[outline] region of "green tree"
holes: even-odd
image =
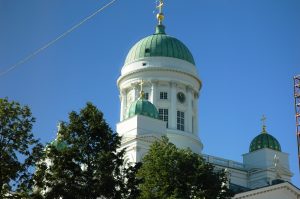
[[[38,164],[35,179],[36,192],[35,197],[54,199],[62,198],[65,199],[70,198],[74,199],[78,198],[83,199],[110,198],[118,199],[119,198],[131,198],[138,193],[137,187],[135,184],[136,180],[134,176],[139,166],[123,167],[124,162],[123,158],[124,154],[124,150],[119,150],[121,139],[117,134],[113,132],[103,118],[103,114],[91,103],[87,103],[86,107],[81,110],[77,113],[73,111],[69,115],[69,123],[62,122],[59,129],[57,139],[46,147],[44,160]]]
[[[133,165],[125,165],[128,167],[125,167],[122,173],[123,173],[123,185],[120,191],[121,191],[121,198],[124,199],[137,199],[140,195],[140,191],[139,186],[142,182],[143,181],[142,179],[137,177],[137,173],[141,167],[143,163],[139,162]]]
[[[16,198],[27,197],[31,189],[33,183],[32,178],[33,174],[33,170],[32,166],[39,160],[43,146],[40,144],[39,140],[35,139],[31,131],[32,130],[32,126],[35,121],[28,106],[22,106],[17,102],[13,101],[9,101],[6,99],[0,99],[0,195],[4,198]]]
[[[141,193],[141,199],[180,199],[197,198],[201,199],[205,198],[210,199],[214,199],[218,198],[221,199],[230,198],[232,195],[226,185],[227,179],[224,171],[215,171],[213,166],[210,164],[205,162],[199,155],[194,153],[189,150],[178,149],[174,144],[170,143],[165,136],[161,141],[154,142],[149,151],[145,156],[143,160],[143,164],[141,168],[138,172],[138,177],[143,178],[144,182],[140,185]]]

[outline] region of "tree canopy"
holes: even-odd
[[[216,171],[212,165],[205,162],[201,156],[192,152],[191,150],[178,149],[174,144],[170,143],[165,136],[161,141],[157,141],[153,143],[149,151],[145,156],[143,160],[143,164],[137,175],[145,181],[140,185],[141,193],[140,199],[186,199],[191,198],[195,199],[197,198],[201,199],[205,198],[212,199],[218,198],[221,199],[230,198],[232,195],[226,185],[227,179],[225,171]]]
[[[93,104],[89,103],[78,113],[74,111],[69,114],[69,121],[60,123],[56,139],[44,148],[31,132],[35,118],[32,117],[30,109],[26,106],[22,107],[18,102],[10,102],[6,99],[0,99],[0,195],[9,198],[62,199],[94,199],[98,198],[113,199],[183,199],[193,198],[226,199],[233,196],[226,185],[227,181],[226,173],[222,170],[216,171],[212,165],[205,162],[202,157],[188,149],[179,149],[165,137],[153,143],[143,159],[143,163],[139,163],[132,165],[124,165],[124,157],[125,149],[121,150],[121,137],[114,133],[104,119],[103,114]],[[34,169],[30,168],[36,164],[36,171],[32,179]]]
[[[36,197],[53,199],[66,198],[94,199],[99,198],[131,198],[138,193],[135,184],[135,174],[138,168],[134,166],[124,167],[123,155],[125,150],[119,150],[121,142],[121,137],[114,133],[104,119],[102,112],[97,109],[94,105],[88,103],[79,113],[74,111],[69,114],[69,122],[62,122],[58,131],[58,135],[55,141],[48,145],[45,151],[44,161],[42,161],[38,164],[35,179],[36,185]]]
[[[9,101],[6,99],[0,99],[0,195],[7,198],[14,197],[26,197],[33,184],[32,178],[33,174],[32,166],[38,161],[43,147],[38,140],[34,138],[32,131],[32,127],[35,120],[28,106],[22,106],[17,102],[13,101]]]

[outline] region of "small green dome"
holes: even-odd
[[[155,34],[154,34],[142,39],[133,46],[129,52],[126,59],[125,64],[126,65],[142,58],[149,57],[169,57],[176,58],[187,61],[195,65],[195,62],[193,57],[191,53],[187,47],[180,41],[177,39],[168,35],[166,35],[165,31],[165,27],[162,25],[157,25],[156,30]]]
[[[281,151],[281,147],[280,144],[276,138],[266,132],[264,128],[263,131],[260,135],[259,135],[255,137],[252,141],[250,145],[250,147],[249,151],[252,152],[263,148],[267,148],[272,149],[277,151]]]
[[[142,96],[131,104],[128,110],[126,115],[126,119],[130,118],[136,115],[142,115],[157,119],[158,119],[158,112],[156,108],[152,103],[147,100]]]
[[[54,147],[59,151],[61,151],[67,148],[68,146],[66,142],[59,139],[56,139],[49,144]]]

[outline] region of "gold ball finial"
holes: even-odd
[[[161,25],[163,20],[164,20],[164,15],[162,11],[163,9],[164,4],[163,0],[160,0],[156,2],[159,2],[159,5],[157,5],[158,13],[156,17],[157,18],[160,25]]]
[[[140,97],[138,98],[143,99],[145,98],[145,94],[144,91],[140,91]]]
[[[162,13],[158,13],[157,16],[156,16],[160,24],[164,19],[164,14]]]

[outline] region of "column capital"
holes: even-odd
[[[139,82],[133,82],[135,83],[131,83],[131,87],[135,87],[138,86]]]
[[[159,80],[155,79],[151,80],[150,79],[150,83],[153,85],[158,84]]]
[[[131,83],[130,86],[133,88],[135,88],[139,86],[139,82],[133,82],[135,83]]]
[[[127,92],[126,89],[123,89],[120,91],[121,95],[126,95]]]
[[[187,92],[192,92],[194,90],[192,86],[188,85],[186,87]]]
[[[170,86],[174,87],[177,86],[177,82],[175,81],[171,81],[170,84]]]

